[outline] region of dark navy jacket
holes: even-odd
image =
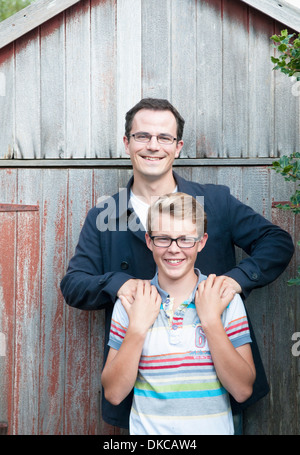
[[[83,226],[75,253],[69,264],[67,272],[61,283],[61,290],[66,301],[70,306],[85,310],[94,310],[105,309],[105,360],[108,352],[108,339],[113,306],[119,289],[129,278],[152,279],[157,271],[152,255],[145,242],[145,233],[139,225],[139,220],[128,204],[133,177],[127,187],[90,210]],[[208,240],[205,247],[198,256],[195,266],[204,274],[228,275],[240,284],[243,292],[242,297],[246,298],[252,289],[263,286],[273,281],[284,271],[294,253],[294,246],[289,234],[267,220],[231,195],[228,187],[222,185],[200,184],[188,181],[174,173],[179,191],[189,194],[195,197],[203,196],[207,220]],[[267,394],[269,389],[252,328],[249,320],[253,343],[251,344],[257,373],[253,394],[245,403],[239,404],[232,399],[233,412],[243,409]],[[106,422],[113,425],[127,428],[131,403],[131,394],[119,406],[114,406],[107,402],[103,396],[102,405],[103,417]],[[236,266],[235,245],[241,248],[249,255]]]

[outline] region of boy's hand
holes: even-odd
[[[129,317],[129,327],[143,334],[145,334],[157,318],[160,308],[161,302],[161,298],[155,286],[151,285],[149,281],[145,280],[138,280],[137,284],[135,297],[133,303],[129,302],[127,297],[120,295],[119,297]]]
[[[195,304],[199,318],[202,324],[210,324],[219,321],[223,312],[235,295],[235,291],[228,288],[226,284],[223,276],[216,277],[216,275],[209,275],[208,278],[200,283],[196,292],[195,299]]]

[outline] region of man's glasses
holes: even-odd
[[[168,134],[151,135],[150,133],[143,132],[139,132],[137,133],[129,135],[133,137],[134,137],[135,141],[144,143],[148,143],[151,141],[152,137],[156,137],[158,142],[159,143],[165,145],[171,145],[177,139],[172,136]]]
[[[158,247],[166,248],[171,246],[172,242],[176,242],[177,246],[180,248],[191,248],[195,246],[196,242],[200,240],[200,238],[189,237],[183,236],[176,238],[172,238],[165,236],[150,236],[151,240],[152,240],[154,245]]]

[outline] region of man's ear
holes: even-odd
[[[178,141],[177,146],[176,144],[175,158],[178,158],[180,154],[180,152],[182,148],[184,143],[183,140],[179,140],[181,141]]]
[[[206,233],[205,232],[202,238],[198,243],[198,253],[204,248],[206,243],[208,239],[208,234]]]
[[[123,142],[125,149],[125,153],[128,155],[130,155],[129,148],[129,141],[126,135],[124,135],[123,138]]]
[[[147,246],[151,251],[153,251],[152,246],[152,242],[150,237],[147,231],[145,234],[145,238]]]

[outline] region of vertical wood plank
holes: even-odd
[[[15,357],[14,404],[14,433],[26,435],[38,434],[39,396],[39,378],[40,354],[39,350],[40,330],[40,216],[39,211],[17,213],[17,225],[16,244],[17,248],[16,269],[17,278],[16,285],[16,334]],[[41,201],[41,170],[21,169],[18,172],[18,203],[39,205]]]
[[[196,32],[197,46],[196,66],[197,76],[196,82],[197,86],[197,117],[196,121],[197,131],[197,157],[214,157],[223,156],[223,126],[222,115],[223,111],[222,106],[223,96],[222,92],[223,88],[222,47],[222,32],[223,28],[222,13],[222,0],[206,0],[197,2],[197,28]]]
[[[16,121],[15,119],[16,130],[15,145],[16,149],[15,158],[22,159],[28,159],[41,158],[40,117],[40,112],[41,108],[40,103],[40,48],[39,29],[37,28],[17,40],[15,44],[16,63]]]
[[[91,0],[91,104],[91,156],[102,158],[113,157],[117,156],[117,143],[116,132],[117,110],[117,53],[116,20],[116,0],[102,1],[104,0]]]
[[[66,326],[65,387],[65,423],[64,434],[72,435],[85,434],[90,434],[90,418],[91,412],[95,413],[95,407],[97,410],[97,395],[93,394],[91,388],[90,371],[91,367],[90,322],[91,312],[83,311],[66,306],[65,310],[66,316]],[[73,256],[78,240],[81,229],[87,213],[92,204],[92,170],[87,170],[74,169],[69,171],[68,212],[67,224],[68,234],[68,244],[67,253],[68,261]]]
[[[0,119],[0,129],[1,133],[0,150],[0,159],[11,159],[14,155],[14,145],[15,105],[15,89],[14,82],[15,78],[14,63],[14,44],[11,44],[0,50],[0,110],[1,114]]]
[[[141,96],[141,4],[141,0],[118,0],[117,5],[117,98],[117,126],[116,130],[117,138],[117,157],[126,157],[122,140],[124,133],[125,116],[126,112],[140,100]]]
[[[172,44],[172,101],[186,121],[186,133],[184,136],[185,146],[181,153],[181,157],[196,157],[196,104],[190,101],[196,99],[196,42],[195,38],[196,34],[196,2],[193,0],[180,0],[176,2],[172,2],[172,14],[171,18],[172,22],[171,34]]]
[[[0,356],[0,417],[1,421],[8,422],[8,434],[14,434],[14,424],[13,420],[14,410],[13,406],[14,392],[14,366],[15,334],[15,311],[16,271],[15,267],[16,263],[16,213],[12,212],[1,212],[0,215],[0,317],[0,332],[5,336],[5,356]],[[17,203],[17,170],[0,169],[0,200],[4,203]]]
[[[248,157],[248,92],[249,94],[248,82],[248,6],[241,2],[227,0],[223,0],[223,79],[224,83],[223,94],[223,123],[224,145],[224,156],[231,157]]]
[[[65,90],[66,102],[66,151],[65,156],[68,158],[92,158],[90,146],[90,130],[91,126],[90,109],[90,2],[82,1],[65,11],[66,23],[66,86]]]
[[[171,0],[166,0],[162,2],[159,0],[153,0],[149,2],[146,1],[142,2],[142,90],[142,98],[147,97],[171,99],[171,63],[172,59],[171,48]]]
[[[46,22],[41,27],[41,103],[42,107],[41,116],[41,157],[49,159],[61,158],[65,158],[65,32],[64,13],[63,13]]]
[[[64,434],[64,389],[65,367],[65,306],[60,289],[60,282],[66,271],[66,239],[68,170],[52,169],[43,169],[43,196],[41,238],[41,252],[42,256],[41,273],[41,320],[40,375],[40,398],[39,421],[40,434],[55,435]],[[52,190],[55,184],[55,191]]]
[[[273,94],[274,86],[274,72],[272,72],[273,63],[269,60],[272,53],[271,40],[269,39],[273,32],[273,20],[267,16],[255,10],[250,9],[249,22],[249,125],[248,129],[249,145],[249,157],[271,157],[275,156],[274,149],[274,98]]]
[[[39,386],[39,337],[40,321],[39,288],[40,284],[39,269],[39,212],[20,212],[17,216],[18,220],[17,229],[17,282],[16,305],[16,335],[15,358],[14,399],[14,432],[18,435],[33,435],[38,434]]]

